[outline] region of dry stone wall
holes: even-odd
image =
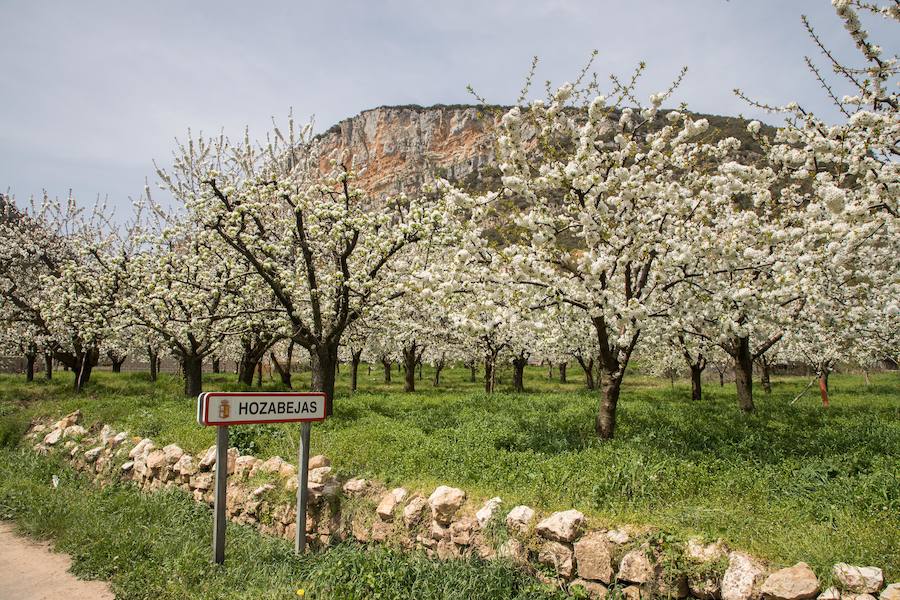
[[[582,513],[573,509],[541,516],[528,506],[506,507],[499,496],[477,504],[462,489],[443,485],[427,494],[399,487],[388,489],[378,482],[359,478],[342,479],[336,476],[326,456],[311,457],[309,477],[310,503],[307,518],[308,544],[319,548],[344,541],[391,544],[408,550],[419,549],[435,559],[446,560],[468,556],[512,561],[545,581],[595,599],[612,594],[631,600],[646,598],[695,598],[709,600],[900,600],[900,583],[885,585],[882,570],[874,566],[834,565],[832,577],[837,586],[823,590],[815,573],[804,562],[775,571],[748,554],[727,548],[723,542],[706,543],[695,539],[675,548],[648,531],[591,529]],[[197,501],[212,506],[215,447],[193,457],[174,444],[159,448],[152,440],[135,438],[98,423],[87,429],[80,423],[81,414],[78,410],[55,422],[33,422],[27,435],[37,453],[63,453],[76,468],[93,475],[100,484],[129,480],[148,492],[170,487],[182,489]],[[296,467],[278,456],[266,459],[240,455],[236,447],[228,450],[227,514],[235,522],[255,526],[263,533],[293,540],[296,530],[294,498],[298,485]]]

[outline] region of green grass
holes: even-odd
[[[110,580],[116,597],[123,600],[156,600],[297,599],[296,589],[304,589],[307,598],[380,599],[564,598],[503,561],[462,560],[445,562],[430,561],[422,553],[407,553],[392,549],[348,544],[296,558],[288,541],[261,535],[251,527],[229,525],[225,568],[211,566],[209,541],[212,524],[211,513],[178,489],[145,495],[131,485],[113,485],[100,489],[56,458],[41,457],[26,450],[0,448],[0,518],[15,519],[22,533],[55,540],[56,548],[73,556],[73,572],[82,578]],[[56,490],[50,484],[53,474],[61,479]]]
[[[690,402],[688,388],[635,374],[627,376],[620,403],[618,438],[610,443],[598,443],[591,428],[599,396],[583,391],[578,370],[570,369],[570,385],[547,381],[545,369],[532,368],[526,375],[527,393],[484,395],[461,368],[448,371],[440,388],[432,389],[427,368],[419,393],[403,394],[402,383],[381,384],[381,368],[361,368],[361,393],[347,392],[347,368],[342,369],[333,418],[313,427],[312,452],[329,454],[339,471],[429,491],[438,483],[460,486],[476,499],[500,494],[508,507],[521,502],[547,511],[575,507],[589,515],[592,525],[652,525],[683,539],[693,535],[719,539],[781,565],[806,560],[824,577],[838,561],[882,566],[889,581],[900,578],[900,388],[898,373],[874,375],[870,387],[853,375],[832,376],[832,407],[825,411],[812,391],[793,405],[789,402],[806,383],[804,378],[776,378],[771,397],[757,390],[758,413],[747,416],[737,411],[733,387],[707,383],[703,402]],[[176,442],[194,453],[213,444],[213,431],[194,424],[193,401],[179,396],[180,381],[169,376],[153,386],[144,375],[100,373],[82,397],[74,397],[64,380],[26,385],[21,377],[0,376],[0,412],[12,413],[16,423],[36,414],[60,414],[81,407],[88,423],[98,420],[163,443]],[[297,427],[279,426],[233,428],[234,442],[262,457],[277,454],[292,459],[296,451]],[[234,387],[232,374],[208,377],[207,390]],[[294,386],[302,390],[308,377],[300,373]]]

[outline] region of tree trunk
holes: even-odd
[[[771,394],[772,390],[771,386],[770,371],[770,365],[768,361],[765,356],[760,357],[761,377],[761,381],[765,394]]]
[[[558,363],[559,382],[563,384],[567,383],[567,363],[565,362]]]
[[[381,364],[382,363],[384,375],[384,383],[391,383],[392,373],[392,362],[384,357],[380,359]]]
[[[263,362],[261,359],[257,364],[257,387],[261,388],[263,381]]]
[[[112,372],[117,373],[121,373],[122,366],[127,357],[119,359],[111,358],[112,368]]]
[[[742,337],[734,339],[732,346],[734,363],[735,382],[739,409],[746,413],[752,413],[755,409],[752,391],[752,355],[750,351],[749,337]]]
[[[273,351],[269,354],[274,368],[278,371],[281,383],[291,390],[292,386],[292,357],[294,342],[290,341],[287,348],[286,355],[286,360],[285,364],[281,364],[278,360],[276,355]]]
[[[151,381],[157,381],[158,375],[158,353],[148,347],[149,367],[149,373]]]
[[[403,359],[403,364],[405,375],[405,381],[404,392],[415,392],[415,371],[417,362],[416,345],[412,344],[412,346],[404,347],[402,351]]]
[[[311,372],[312,377],[311,382],[312,391],[324,392],[327,398],[326,411],[327,416],[333,415],[335,381],[338,349],[337,344],[329,345],[323,345],[315,346],[310,352]]]
[[[241,359],[238,376],[238,381],[248,387],[252,386],[258,363],[245,354]]]
[[[434,369],[433,384],[436,387],[440,385],[440,376],[442,371],[444,367],[444,360],[442,359],[434,365]]]
[[[184,395],[190,397],[197,397],[202,391],[202,357],[194,355],[182,356],[182,368],[184,380]]]
[[[718,371],[720,386],[720,387],[724,387],[724,371]]]
[[[484,378],[485,390],[486,393],[493,393],[496,379],[495,369],[496,365],[496,353],[488,352],[485,357],[485,374]]]
[[[418,375],[420,382],[423,378],[423,361],[422,363],[421,360],[418,363]]]
[[[219,374],[220,372],[220,360],[218,356],[212,358],[211,365],[212,373],[215,374]]]
[[[470,374],[470,383],[477,383],[477,361],[472,360],[469,366]]]
[[[583,370],[585,377],[585,382],[587,390],[592,390],[596,389],[594,374],[594,360],[592,357],[586,361],[583,356],[577,355],[575,357],[580,366]]]
[[[868,369],[863,369],[863,371],[864,381],[866,386],[870,386],[871,384],[869,373]]]
[[[698,401],[702,399],[702,382],[701,377],[703,370],[703,365],[696,363],[690,364],[691,382],[691,400]]]
[[[528,358],[521,354],[512,360],[513,367],[513,383],[514,391],[519,393],[524,392],[524,370],[527,363],[527,359]]]
[[[51,353],[48,352],[44,354],[45,364],[45,377],[48,381],[52,380],[53,372],[53,358]]]
[[[595,427],[596,433],[600,439],[607,440],[614,438],[616,423],[616,410],[621,388],[622,376],[624,372],[624,367],[614,372],[607,372],[602,379],[602,394],[600,407],[596,419]]]
[[[553,378],[553,362],[548,360],[548,380],[552,380]]]
[[[361,360],[362,349],[356,351],[351,351],[351,391],[355,392],[358,388],[358,371]]]
[[[37,355],[36,353],[25,353],[26,363],[26,382],[32,382],[34,379],[35,364]]]

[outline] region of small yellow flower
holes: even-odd
[[[305,590],[301,588],[296,590],[296,594],[298,597],[302,597],[305,596]]]

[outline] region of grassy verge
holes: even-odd
[[[564,597],[502,562],[469,560],[434,562],[417,553],[406,553],[382,547],[367,548],[349,544],[299,558],[293,555],[291,545],[284,540],[262,536],[250,527],[231,525],[228,532],[226,566],[217,569],[209,561],[210,512],[178,490],[144,495],[128,484],[98,488],[57,459],[38,456],[26,450],[0,448],[0,518],[15,520],[22,533],[55,540],[57,549],[73,555],[73,572],[83,578],[109,580],[117,597],[124,600],[277,599],[297,598],[297,589],[304,589],[306,598],[398,598],[447,599],[498,598],[503,599]],[[50,484],[53,475],[59,476],[59,487],[54,489]]]
[[[789,402],[807,383],[803,378],[777,378],[771,396],[757,392],[758,413],[747,416],[736,410],[733,388],[707,383],[702,402],[690,402],[687,388],[638,376],[625,380],[616,441],[597,443],[591,429],[598,396],[582,391],[580,380],[564,385],[547,381],[543,368],[527,372],[528,393],[484,395],[462,369],[446,371],[440,389],[431,387],[427,374],[416,394],[403,394],[402,383],[382,384],[380,368],[369,375],[363,366],[361,392],[348,394],[345,368],[338,386],[335,417],[313,428],[312,452],[326,452],[342,472],[428,490],[441,483],[460,486],[476,498],[501,495],[509,507],[520,502],[546,510],[575,507],[588,514],[596,525],[650,524],[682,538],[694,535],[718,538],[782,565],[805,559],[823,576],[838,561],[882,566],[889,581],[900,578],[900,472],[900,378],[896,373],[879,375],[866,387],[858,376],[833,376],[831,409],[822,410],[816,395],[809,394],[793,405]],[[64,381],[26,385],[21,378],[0,377],[0,408],[20,422],[35,414],[59,414],[81,407],[88,421],[102,421],[163,443],[175,442],[195,452],[213,443],[213,432],[195,425],[191,400],[181,397],[177,378],[165,378],[154,386],[142,375],[101,373],[82,397],[74,397]],[[296,450],[296,429],[288,426],[234,427],[233,441],[243,449],[263,458],[275,454],[292,458]],[[234,376],[222,375],[207,378],[206,389],[233,388]],[[300,375],[296,387],[301,390],[306,383]]]

